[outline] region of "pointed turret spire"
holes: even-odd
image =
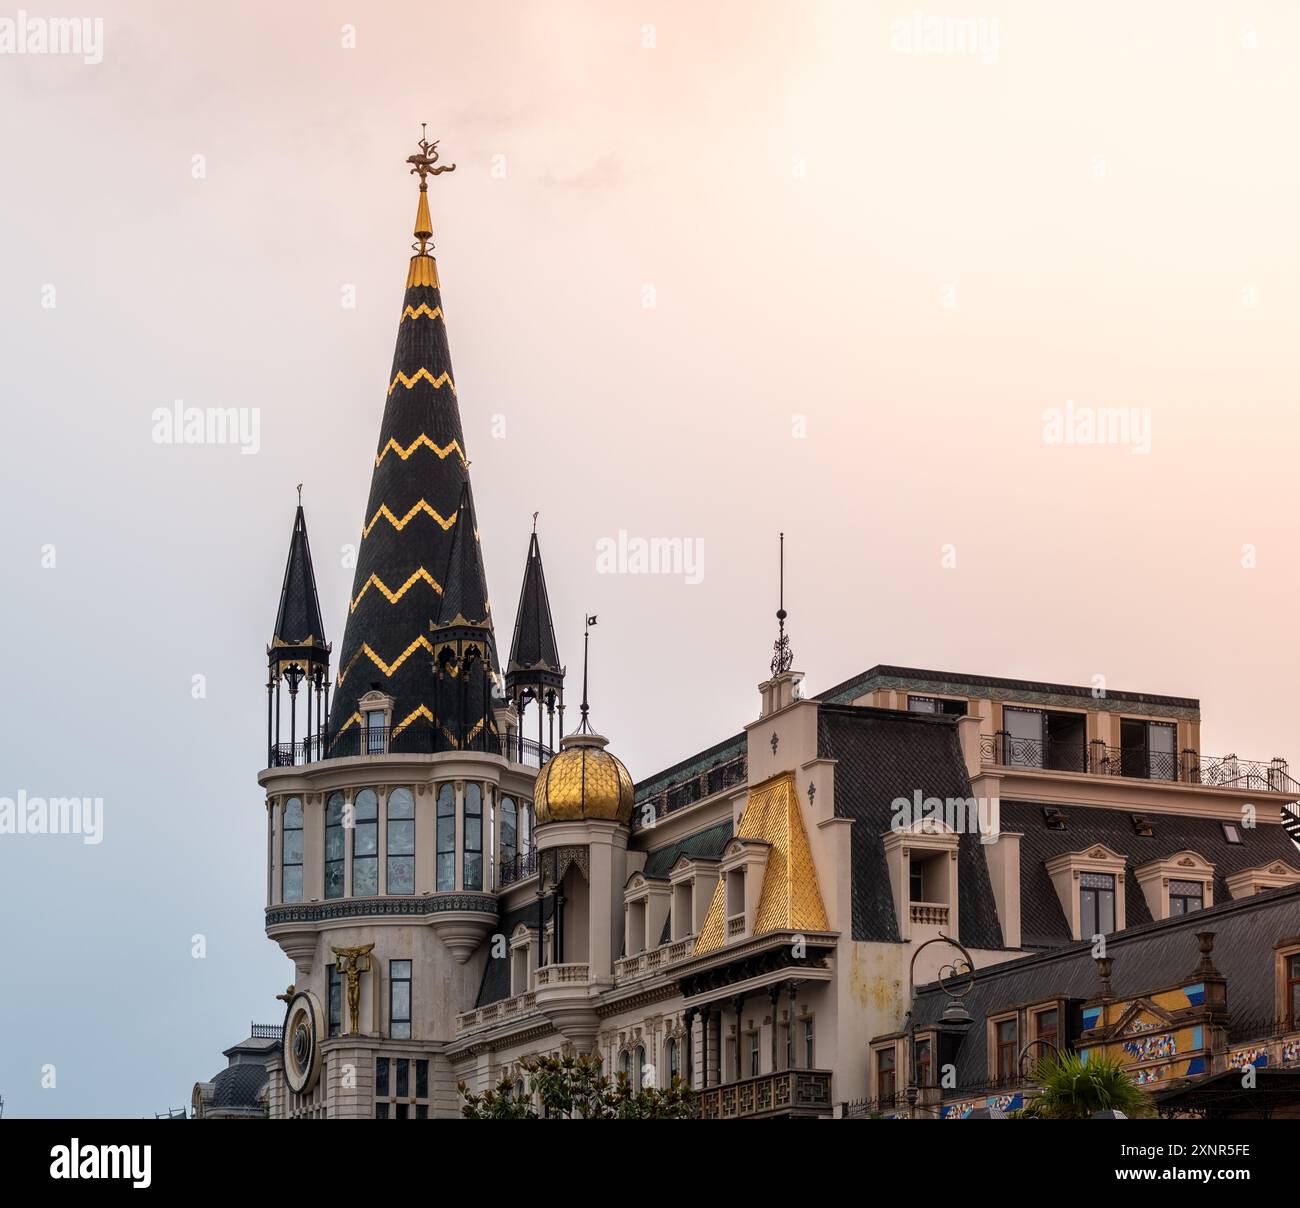
[[[269,764],[305,762],[320,755],[313,741],[313,731],[319,728],[328,706],[328,676],[330,647],[325,638],[311,557],[299,484],[298,502],[272,640],[267,650],[269,668],[268,689],[268,745],[271,755]],[[301,751],[294,750],[297,739],[297,695],[304,679],[308,685],[305,736],[307,740]],[[278,690],[283,682],[289,687],[290,705],[287,749],[281,745],[281,710]]]
[[[340,755],[353,740],[344,736],[362,721],[361,699],[372,688],[392,712],[386,723],[393,740],[406,733],[405,749],[440,749],[442,725],[435,727],[434,677],[429,674],[436,628],[444,615],[443,600],[469,474],[445,326],[427,194],[428,178],[453,170],[455,165],[438,165],[437,143],[425,134],[408,162],[420,181],[415,237],[376,454],[341,654],[330,729]],[[471,521],[458,548],[460,573],[467,558],[478,559],[477,582],[467,586],[463,575],[456,590],[465,607],[479,590],[486,607],[481,561]],[[477,718],[441,717],[452,734],[472,729]],[[489,615],[471,617],[458,605],[456,612],[492,631]]]
[[[523,716],[530,703],[538,703],[537,742],[543,744],[543,710],[548,714],[550,722],[550,747],[554,746],[555,714],[559,711],[561,732],[563,728],[563,690],[565,671],[559,657],[536,528],[537,513],[533,513],[533,523],[506,677],[507,692],[520,715],[520,732],[525,732]]]

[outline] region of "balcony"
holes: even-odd
[[[456,1023],[458,1033],[465,1032],[499,1023],[506,1022],[530,1013],[536,1009],[536,995],[534,990],[488,1005],[482,1008],[458,1015]]]
[[[657,820],[733,786],[747,783],[747,756],[742,754],[696,775],[673,784],[653,795],[639,798],[632,817],[632,829],[639,829],[643,824],[643,815],[648,804]]]
[[[501,861],[498,866],[496,882],[499,890],[509,885],[536,875],[538,862],[538,848],[529,852],[518,854],[511,859]]]
[[[543,966],[536,971],[535,982],[538,989],[564,984],[585,983],[590,980],[589,964],[553,964]]]
[[[1123,747],[1107,745],[1099,740],[1089,742],[1017,738],[1002,730],[995,734],[981,736],[981,763],[986,767],[1019,771],[1054,771],[1149,780],[1251,792],[1269,792],[1300,795],[1300,782],[1289,775],[1287,762],[1279,757],[1266,761],[1240,759],[1235,755],[1209,757],[1187,748],[1179,755],[1139,746]]]
[[[792,1069],[700,1090],[697,1096],[697,1116],[702,1119],[811,1118],[832,1116],[831,1071]]]
[[[328,738],[320,733],[292,743],[273,744],[268,751],[268,767],[276,768],[300,766],[328,759],[414,754],[418,755],[462,751],[498,755],[519,766],[540,768],[553,756],[550,748],[518,735],[503,737],[481,730],[472,740],[460,745],[449,741],[443,731],[422,722],[402,728],[391,729],[371,726],[353,726]]]
[[[691,936],[679,941],[659,946],[646,952],[621,959],[615,964],[615,978],[621,980],[655,973],[672,964],[688,959],[694,953],[695,937]]]
[[[910,916],[912,924],[929,925],[941,927],[947,927],[949,920],[949,904],[942,903],[910,902]]]

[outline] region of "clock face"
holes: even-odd
[[[321,1065],[320,1041],[324,1035],[323,1014],[319,1000],[308,990],[295,995],[289,1006],[282,1034],[282,1061],[287,1084],[294,1094],[308,1094],[313,1090],[319,1078]]]

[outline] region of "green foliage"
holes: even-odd
[[[694,1093],[675,1077],[669,1089],[647,1088],[635,1092],[626,1074],[620,1073],[612,1084],[601,1072],[600,1059],[585,1057],[543,1057],[520,1060],[519,1065],[528,1078],[529,1094],[517,1096],[515,1084],[507,1076],[485,1094],[473,1094],[463,1082],[457,1087],[464,1101],[461,1114],[468,1119],[539,1119],[533,1097],[540,1099],[543,1118],[582,1119],[688,1119],[694,1114]]]
[[[1077,1053],[1067,1052],[1060,1055],[1043,1057],[1032,1075],[1042,1090],[1017,1115],[1024,1118],[1053,1119],[1086,1119],[1099,1110],[1117,1110],[1132,1118],[1150,1117],[1156,1113],[1148,1093],[1137,1084],[1117,1059],[1098,1053],[1091,1054],[1086,1064]]]

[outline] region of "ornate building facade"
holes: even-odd
[[[498,656],[431,234],[427,179],[444,171],[433,143],[409,159],[420,186],[415,236],[344,634],[334,675],[299,505],[268,660],[268,754],[260,777],[267,817],[267,932],[292,962],[280,1059],[266,1092],[273,1118],[433,1118],[459,1115],[458,1082],[484,1091],[535,1054],[592,1053],[640,1086],[686,1079],[706,1117],[843,1115],[849,1103],[883,1099],[888,1073],[913,1057],[895,1043],[929,1000],[920,992],[959,952],[979,972],[1300,881],[1300,861],[1283,825],[1300,788],[1283,763],[1202,756],[1198,701],[881,666],[811,698],[794,666],[782,603],[775,654],[753,717],[730,738],[636,784],[592,723],[585,682],[578,723],[565,734],[565,669],[555,640],[537,532],[531,533],[509,657]]]

